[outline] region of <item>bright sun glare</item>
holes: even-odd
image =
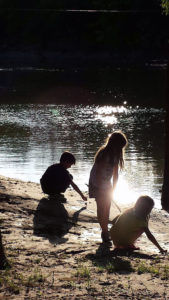
[[[136,202],[136,201],[138,197],[137,193],[132,190],[129,186],[126,180],[121,176],[118,181],[115,192],[114,197],[115,202],[119,205],[121,204],[125,205],[129,205]]]

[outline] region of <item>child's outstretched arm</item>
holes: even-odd
[[[83,195],[83,194],[78,187],[72,180],[70,184],[71,184],[71,185],[78,194],[79,192],[79,194],[84,201],[87,201],[87,197]]]
[[[145,232],[149,240],[159,249],[161,253],[166,253],[167,251],[168,250],[164,250],[159,244],[156,239],[153,235],[148,228],[145,228]]]

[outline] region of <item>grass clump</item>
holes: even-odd
[[[31,274],[27,277],[26,278],[22,275],[18,276],[20,277],[20,281],[21,281],[23,285],[30,287],[36,286],[36,285],[45,281],[45,276],[43,276],[41,272],[37,269],[35,269],[33,273],[34,274]]]
[[[20,290],[19,285],[16,279],[16,275],[15,277],[10,270],[11,269],[6,269],[5,271],[1,273],[0,278],[0,286],[4,286],[6,289],[15,294],[19,294]]]
[[[0,278],[0,286],[4,288],[12,293],[17,294],[19,294],[21,289],[26,286],[27,287],[34,287],[45,281],[45,278],[39,270],[37,269],[34,270],[33,273],[26,277],[25,275],[14,271],[15,270],[7,269],[1,273]]]
[[[104,273],[102,272],[107,271],[109,273],[118,273],[124,272],[129,273],[127,272],[132,272],[135,270],[132,267],[131,262],[129,260],[125,260],[118,257],[119,258],[111,259],[113,258],[104,259],[100,259],[96,261],[93,261],[94,266],[97,267],[98,273]]]
[[[80,265],[80,267],[79,265],[75,274],[76,278],[77,277],[83,278],[90,279],[90,271],[88,267],[86,266]]]
[[[155,264],[151,265],[146,263],[148,262],[142,262],[137,265],[137,269],[136,269],[138,274],[151,273],[149,274],[155,275],[162,278],[163,279],[167,279],[165,280],[169,279],[169,265],[163,264],[165,265],[159,264]]]
[[[140,274],[149,273],[157,275],[159,275],[159,271],[160,271],[158,266],[157,265],[153,266],[146,264],[148,263],[142,262],[137,266],[137,273]]]
[[[165,265],[163,268],[162,277],[162,279],[167,279],[165,280],[169,279],[169,265]]]
[[[106,269],[108,273],[121,272],[132,272],[133,270],[132,266],[131,265],[130,261],[118,259],[118,258],[116,259],[111,262],[110,262],[106,265]]]

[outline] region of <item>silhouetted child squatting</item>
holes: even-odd
[[[74,155],[69,152],[65,151],[61,156],[60,159],[60,163],[57,163],[50,166],[47,169],[40,180],[41,186],[44,193],[48,194],[51,198],[57,196],[64,196],[60,193],[64,193],[69,186],[70,184],[74,189],[81,197],[85,202],[88,199],[83,194],[78,187],[73,181],[73,176],[69,173],[67,169],[69,169],[76,161]]]
[[[136,240],[144,233],[145,233],[150,241],[159,249],[161,253],[163,253],[168,252],[162,248],[161,247],[153,235],[150,231],[148,227],[148,222],[150,217],[150,213],[154,205],[154,203],[153,199],[148,196],[142,196],[140,197],[139,197],[134,207],[129,209],[125,211],[121,214],[116,217],[112,222],[113,226],[110,230],[110,235],[115,247],[116,248],[120,248],[130,250],[135,250],[140,249],[135,246],[135,244]]]

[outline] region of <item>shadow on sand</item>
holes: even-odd
[[[100,269],[106,269],[109,273],[118,272],[116,273],[128,274],[132,272],[133,272],[133,267],[131,263],[132,262],[131,257],[134,258],[154,260],[158,256],[154,255],[148,255],[148,254],[137,251],[127,251],[123,249],[116,249],[112,250],[104,245],[105,244],[100,244],[94,255],[94,253],[88,254],[87,253],[86,258],[91,260],[93,264],[99,268]]]
[[[50,200],[47,198],[42,198],[37,206],[33,221],[34,227],[34,235],[41,236],[48,238],[51,243],[54,244],[60,244],[65,242],[68,240],[63,236],[74,226],[76,226],[80,212],[87,208],[83,207],[79,210],[74,213],[72,217],[70,217],[67,211],[64,206],[60,201],[54,200]]]
[[[102,243],[102,245],[101,243],[96,251],[96,252],[95,256],[98,257],[104,256],[111,257],[115,257],[119,256],[124,257],[133,257],[143,259],[153,259],[157,256],[155,254],[151,254],[151,255],[138,251],[139,250],[135,251],[130,249],[131,250],[122,249],[118,249],[116,248],[112,250],[111,249],[107,247]]]

